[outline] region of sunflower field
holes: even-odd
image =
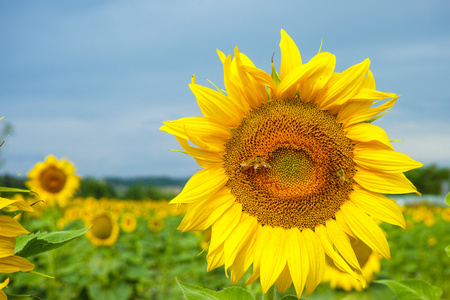
[[[22,294],[38,296],[42,299],[122,299],[184,299],[177,281],[218,291],[230,286],[222,268],[206,272],[206,254],[203,250],[208,246],[210,231],[181,233],[177,228],[186,210],[164,201],[140,200],[101,199],[89,198],[73,198],[65,208],[49,207],[42,203],[35,204],[33,212],[24,212],[17,218],[30,232],[81,229],[95,224],[83,237],[61,248],[29,258],[38,271],[56,278],[49,278],[28,273],[15,273],[10,276],[11,283],[7,292],[18,295]],[[422,204],[402,207],[407,225],[406,230],[386,224],[381,225],[387,235],[390,246],[393,250],[392,260],[375,260],[372,267],[373,279],[409,279],[420,278],[441,288],[444,292],[444,299],[450,295],[448,280],[450,273],[450,265],[445,258],[444,247],[450,243],[449,227],[450,217],[450,208]],[[394,299],[394,294],[386,287],[378,283],[371,283],[365,291],[348,289],[346,283],[352,278],[344,278],[342,286],[339,281],[346,274],[336,274],[336,278],[329,278],[334,284],[333,290],[328,282],[322,283],[308,299],[339,299],[349,294],[372,299],[383,295]],[[256,285],[245,286],[240,282],[236,284],[256,295],[262,295],[260,287]],[[293,288],[284,294],[296,294]],[[34,202],[33,197],[26,202]]]

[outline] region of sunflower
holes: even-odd
[[[161,218],[156,216],[149,218],[147,225],[150,231],[155,232],[159,232],[164,229],[164,220]]]
[[[382,256],[375,252],[368,246],[362,242],[355,239],[351,238],[351,245],[356,255],[358,262],[361,267],[362,274],[367,282],[373,281],[375,274],[380,272],[380,263]],[[326,260],[324,275],[322,281],[325,282],[330,282],[330,287],[334,289],[337,287],[342,289],[348,292],[352,290],[363,291],[363,286],[360,281],[351,276],[347,273],[341,271],[334,263],[331,259],[327,257]]]
[[[179,227],[181,231],[204,230],[212,226],[212,235],[207,257],[208,271],[221,266],[230,271],[231,284],[236,284],[252,264],[253,273],[245,283],[252,283],[259,277],[264,294],[276,281],[279,292],[283,292],[293,283],[299,298],[305,288],[307,297],[321,281],[327,256],[338,268],[364,283],[361,267],[351,246],[350,237],[361,240],[376,252],[389,259],[390,251],[385,235],[371,217],[404,227],[405,223],[401,211],[395,202],[381,194],[419,193],[403,173],[423,165],[394,150],[384,130],[371,122],[392,107],[398,98],[396,94],[377,91],[368,59],[339,73],[335,72],[335,56],[326,52],[320,52],[303,65],[298,48],[285,31],[281,30],[281,62],[279,75],[272,64],[271,76],[257,67],[235,47],[234,58],[217,51],[223,66],[226,92],[220,89],[215,90],[196,84],[193,76],[190,87],[204,116],[184,118],[165,122],[161,129],[175,136],[186,153],[192,156],[203,169],[192,176],[181,192],[171,203],[187,205],[187,212]]]
[[[128,213],[124,213],[121,217],[121,220],[120,225],[123,231],[128,232],[128,233],[133,232],[136,228],[137,224],[137,220],[135,214],[131,212],[126,212]]]
[[[86,225],[92,227],[88,232],[87,230],[86,236],[91,243],[96,246],[109,246],[114,245],[118,238],[120,229],[116,217],[112,214],[106,211],[100,210],[93,215]]]
[[[76,170],[73,164],[69,161],[65,159],[58,160],[53,156],[51,155],[46,158],[45,162],[38,162],[28,174],[29,180],[25,183],[29,188],[38,194],[50,206],[56,202],[59,206],[63,206],[67,205],[68,200],[73,196],[80,185],[80,177],[74,174]]]

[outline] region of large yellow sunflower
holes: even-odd
[[[264,294],[276,281],[279,292],[283,292],[293,283],[299,298],[304,289],[309,296],[322,279],[326,255],[342,270],[364,283],[361,267],[351,246],[350,237],[361,240],[376,252],[390,259],[390,250],[384,234],[371,217],[404,227],[404,219],[397,204],[381,194],[417,193],[416,188],[402,173],[423,165],[394,150],[384,130],[368,121],[378,117],[393,106],[399,96],[376,90],[368,59],[340,73],[335,72],[335,55],[321,51],[307,63],[303,63],[298,48],[290,37],[282,29],[280,42],[281,54],[280,74],[272,67],[271,75],[255,67],[249,58],[235,49],[233,58],[217,51],[223,64],[225,91],[212,89],[196,84],[194,78],[190,87],[204,116],[184,118],[165,122],[161,129],[175,136],[185,151],[193,157],[203,169],[194,174],[182,191],[171,203],[187,205],[187,212],[179,227],[182,231],[213,229],[207,257],[208,271],[221,266],[230,271],[231,283],[236,284],[252,264],[253,273],[246,283],[254,282],[259,276]],[[377,99],[391,99],[376,106]]]
[[[65,159],[58,160],[53,156],[51,155],[46,158],[45,162],[38,162],[28,174],[29,179],[26,183],[29,189],[35,192],[45,201],[47,205],[53,205],[56,203],[60,206],[66,206],[69,199],[73,196],[80,185],[80,177],[75,174],[76,169],[72,163]]]

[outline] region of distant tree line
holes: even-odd
[[[179,193],[187,181],[187,179],[177,179],[166,177],[141,177],[129,179],[125,178],[114,177],[103,179],[99,179],[91,177],[82,178],[80,188],[76,195],[80,197],[108,198],[140,200],[144,199],[161,200],[171,200]],[[405,174],[422,194],[441,194],[443,185],[449,184],[450,178],[450,169],[446,167],[438,167],[435,163],[424,167],[406,172]],[[2,175],[0,178],[0,186],[6,187],[25,188],[25,184],[26,178],[8,175]]]

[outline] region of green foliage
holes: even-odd
[[[181,289],[184,295],[187,300],[253,300],[255,299],[252,294],[248,291],[244,289],[239,287],[235,287],[227,288],[221,291],[214,291],[206,289],[205,288],[192,285],[182,282],[177,279],[177,283]]]
[[[109,198],[116,198],[117,194],[116,190],[109,184],[104,181],[91,178],[87,178],[81,180],[80,190],[78,191],[77,195],[81,197],[93,197],[99,199],[104,197]]]
[[[417,188],[422,194],[441,194],[441,182],[450,180],[450,168],[441,168],[434,164],[430,164],[432,165],[425,166],[421,168],[412,170],[405,173],[407,177]]]
[[[16,238],[15,255],[23,257],[27,257],[35,255],[58,248],[70,241],[83,235],[90,229],[85,227],[84,229],[67,231],[53,232],[48,233],[46,232],[40,232],[27,235],[23,235]]]
[[[391,280],[377,280],[376,283],[384,284],[390,287],[394,292],[399,300],[405,299],[406,300],[439,300],[442,294],[442,290],[435,286],[431,285],[426,282],[422,280],[414,279],[410,279],[406,280],[401,280],[397,281]]]

